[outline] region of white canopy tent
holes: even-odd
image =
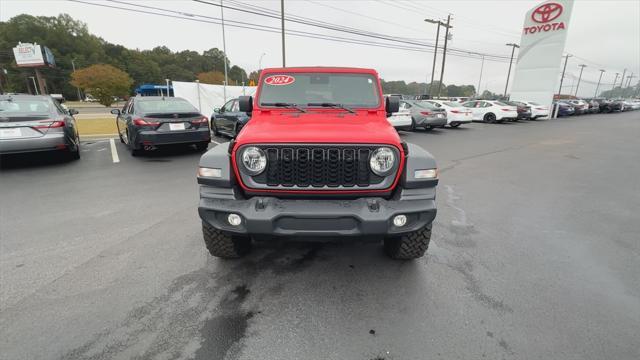
[[[225,102],[224,95],[224,86],[220,85],[202,84],[198,82],[184,82],[172,81],[174,96],[183,98],[199,109],[202,114],[206,116],[210,116],[215,108],[219,108],[223,106]],[[241,86],[226,86],[226,97],[227,101],[242,95],[254,95],[257,87]]]

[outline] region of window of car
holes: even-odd
[[[35,98],[14,98],[0,99],[0,114],[4,115],[19,114],[50,114],[55,111],[52,102],[49,100],[33,97]]]
[[[235,112],[239,112],[239,101],[237,100],[233,100],[232,110],[230,111]]]
[[[490,107],[493,105],[490,103],[485,101],[481,101],[481,102],[476,103],[476,107],[487,108],[485,107]]]
[[[475,107],[476,102],[475,101],[471,101],[469,102],[463,103],[463,106],[468,107]]]
[[[444,102],[444,104],[450,107],[463,107],[463,105],[457,102]]]
[[[135,108],[138,112],[143,114],[148,113],[182,113],[189,112],[198,113],[198,110],[187,101],[180,98],[156,98],[152,99],[137,99]]]
[[[230,100],[226,103],[223,106],[221,110],[223,110],[220,112],[231,112],[233,108],[234,102],[233,98],[232,100]]]

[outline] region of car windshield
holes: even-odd
[[[259,106],[277,106],[272,104],[280,103],[289,104],[295,104],[302,107],[308,107],[308,104],[328,103],[339,104],[353,108],[377,108],[380,104],[380,98],[378,90],[378,84],[374,76],[367,74],[306,73],[305,73],[280,73],[272,75],[268,75],[263,81],[259,96]]]
[[[42,99],[2,99],[0,102],[0,114],[4,115],[15,114],[49,114],[53,112],[52,106],[52,102]]]
[[[456,102],[444,102],[442,103],[450,107],[462,107],[464,106],[460,103]]]
[[[166,99],[142,100],[137,100],[136,107],[143,113],[164,113],[187,112],[198,112],[198,110],[194,107],[187,101],[182,99],[170,98],[164,98]]]

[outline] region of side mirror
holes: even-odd
[[[395,96],[387,96],[385,104],[385,108],[387,115],[388,116],[399,111],[400,101],[399,97]]]
[[[221,108],[214,108],[214,113],[220,114],[221,112]]]
[[[111,114],[118,115],[120,115],[120,110],[118,109],[113,109],[109,112],[111,112]]]
[[[252,96],[240,96],[238,99],[239,107],[239,111],[241,112],[250,113],[252,112],[253,104],[253,100]]]
[[[70,115],[74,115],[79,114],[79,111],[75,109],[71,108],[73,109],[69,109],[68,111]]]

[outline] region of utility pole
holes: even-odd
[[[286,68],[286,60],[285,41],[285,31],[284,4],[284,0],[281,0],[281,27],[282,47],[282,66]]]
[[[480,93],[480,89],[482,77],[484,61],[485,59],[484,55],[481,55],[482,59],[481,65],[480,74],[478,85],[478,87],[476,91],[476,96],[477,98]]]
[[[442,67],[441,68],[440,79],[438,87],[438,91],[437,96],[440,97],[440,95],[442,87],[443,78],[445,67],[446,55],[448,39],[449,35],[449,31],[452,26],[450,25],[451,15],[450,13],[447,18],[447,23],[442,25],[446,27],[445,37],[443,49]]]
[[[577,95],[581,79],[584,68],[584,67],[588,66],[584,64],[579,64],[581,65],[577,65],[581,68],[578,81],[575,92],[574,96],[578,97],[577,96]]]
[[[573,55],[567,54],[565,57],[565,61],[561,78],[560,85],[558,93],[558,100],[560,96],[561,95],[563,82],[565,75],[568,59],[568,58]],[[559,106],[556,106],[553,114],[553,118],[557,118],[557,114],[559,109]]]
[[[164,79],[166,80],[167,92],[167,97],[170,97],[170,79],[166,78],[168,79]]]
[[[512,50],[511,57],[509,65],[507,78],[505,86],[504,95],[503,95],[506,100],[507,95],[507,91],[510,75],[510,70],[511,72],[513,58],[514,56],[515,48],[519,48],[520,46],[516,44],[512,43],[507,43],[506,46],[511,46],[512,48]]]
[[[631,80],[635,77],[633,73],[630,74],[632,75],[628,76],[627,86],[626,84],[625,89],[625,95],[626,93],[626,89],[628,89],[631,85]],[[633,95],[633,88],[631,92]]]
[[[624,78],[626,74],[627,69],[625,68],[623,72],[621,80],[620,87],[622,90],[624,79]],[[615,87],[615,84],[614,85]]]
[[[78,101],[81,101],[82,99],[79,87],[76,86]],[[76,72],[75,63],[75,59],[72,59],[71,61],[73,72],[74,73]]]
[[[224,80],[223,93],[224,103],[228,102],[227,101],[226,87],[228,83],[227,57],[226,46],[226,40],[224,22],[224,11],[223,0],[221,0],[220,5],[221,3],[221,17],[222,29],[223,43],[223,47],[224,59],[223,57],[224,65]]]
[[[603,74],[606,71],[603,69],[598,70],[601,72],[599,78],[596,89],[594,94],[594,98],[597,97],[599,87]]]
[[[615,77],[612,88],[611,89],[611,95],[613,95],[613,91],[615,88],[615,84],[616,86],[617,79],[619,75],[619,73],[615,73],[616,76]]]
[[[433,95],[432,88],[434,79],[436,62],[437,53],[439,37],[440,27],[442,23],[441,22],[441,21],[430,19],[426,19],[423,21],[435,24],[437,24],[436,42],[435,43],[434,53],[432,66],[431,77],[431,81],[429,85],[429,92],[428,90],[429,95]]]

